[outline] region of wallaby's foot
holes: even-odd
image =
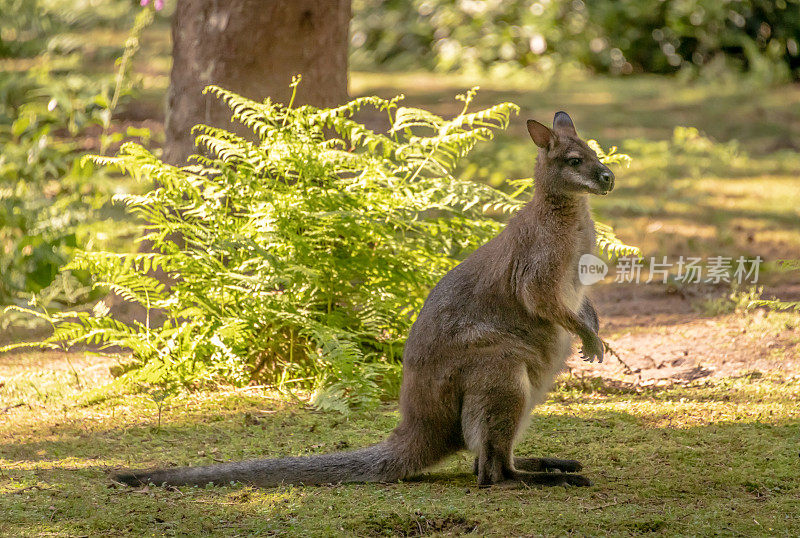
[[[565,486],[587,487],[593,484],[587,477],[579,474],[565,473],[539,472],[516,472],[511,477],[492,483],[479,483],[479,487],[484,488],[490,487],[509,488],[517,488],[523,485],[531,485],[550,487],[561,486]]]
[[[573,486],[584,487],[592,485],[591,481],[583,475],[568,473],[534,472],[527,472],[517,471],[508,481],[522,483],[528,485],[555,486]]]
[[[531,472],[554,471],[560,471],[566,473],[572,473],[581,471],[583,467],[579,461],[567,459],[549,458],[526,458],[514,457],[514,466],[517,470]]]
[[[495,481],[488,477],[481,477],[478,472],[478,461],[476,457],[475,464],[475,473],[479,478],[478,485],[483,488],[492,486],[509,487],[517,487],[521,484],[547,486],[576,486],[580,487],[591,486],[592,482],[585,476],[573,473],[582,469],[582,465],[577,460],[566,460],[551,458],[514,458],[516,471],[505,470],[503,479]],[[563,472],[548,472],[536,471],[532,469],[544,469],[559,470]]]
[[[516,470],[531,472],[560,471],[564,473],[573,473],[581,471],[583,468],[582,464],[576,460],[552,458],[536,458],[514,457],[514,466]],[[478,458],[475,458],[473,465],[473,474],[478,476]]]

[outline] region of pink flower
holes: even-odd
[[[156,11],[159,11],[163,9],[164,5],[164,0],[154,0],[154,7]],[[143,6],[147,6],[150,2],[150,0],[140,0],[140,5]]]

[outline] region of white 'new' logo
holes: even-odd
[[[602,280],[608,274],[608,266],[604,261],[596,256],[586,253],[588,254],[583,254],[579,260],[578,271],[579,281],[584,285],[589,286]]]

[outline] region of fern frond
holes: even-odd
[[[748,308],[764,307],[778,311],[789,311],[800,312],[800,301],[782,301],[775,299],[771,300],[758,300],[752,301],[748,304]]]
[[[269,130],[275,127],[274,123],[267,119],[275,115],[276,107],[269,98],[260,103],[246,98],[238,94],[215,85],[207,86],[203,91],[203,94],[211,93],[222,100],[232,111],[232,119],[240,121],[244,125],[249,128],[262,139]]]
[[[428,111],[422,109],[410,107],[401,107],[397,109],[393,125],[390,130],[390,133],[396,133],[416,127],[423,127],[431,129],[437,132],[446,123],[441,117]]]
[[[619,240],[611,227],[605,224],[595,221],[596,241],[599,252],[610,261],[621,256],[636,256],[641,257],[641,252],[639,248],[624,243]]]
[[[459,115],[448,123],[448,129],[468,127],[479,127],[491,129],[507,129],[512,115],[517,115],[520,109],[518,105],[508,102],[503,102],[486,109],[473,113]]]
[[[352,100],[341,106],[329,109],[317,110],[309,115],[308,119],[311,124],[318,123],[326,125],[334,118],[350,118],[366,106],[370,106],[378,110],[383,110],[394,105],[395,99],[389,100],[374,96],[364,96]]]

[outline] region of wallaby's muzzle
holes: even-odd
[[[603,168],[605,169],[601,171],[598,178],[598,182],[600,186],[601,194],[606,194],[612,190],[613,190],[615,182],[615,177],[613,173],[606,167]]]
[[[614,188],[615,180],[614,174],[607,168],[601,164],[602,169],[599,169],[596,175],[588,181],[583,183],[583,188],[591,194],[600,195],[606,195]]]

